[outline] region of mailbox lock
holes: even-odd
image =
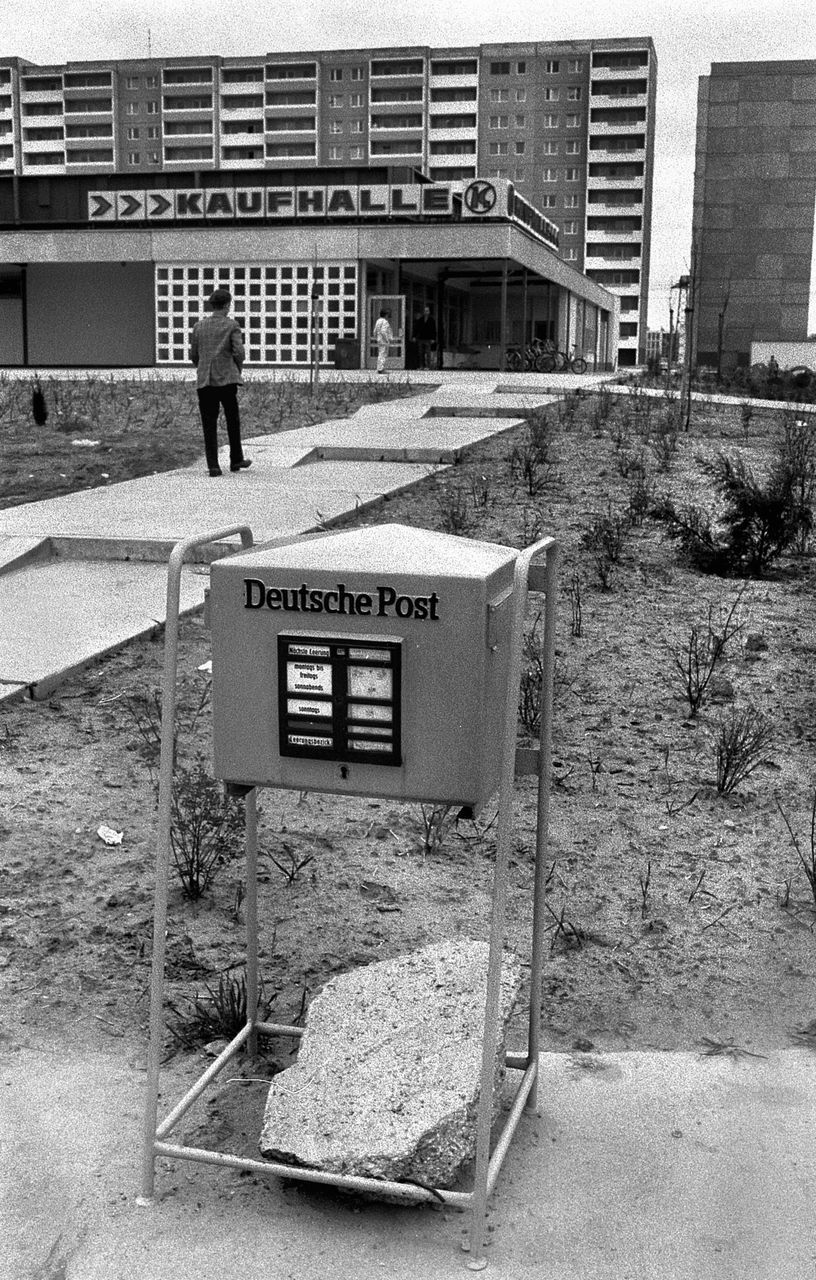
[[[349,769],[347,765],[340,765],[340,775],[343,780],[346,780],[349,776]]]

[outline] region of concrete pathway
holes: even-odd
[[[790,1049],[759,1058],[705,1057],[692,1053],[543,1054],[538,1116],[523,1117],[500,1176],[488,1216],[488,1276],[501,1280],[806,1280],[816,1274],[816,1223],[811,1206],[816,1174],[816,1055]],[[0,1073],[0,1216],[0,1274],[16,1280],[200,1280],[204,1275],[230,1280],[459,1280],[469,1274],[461,1247],[469,1219],[456,1211],[366,1203],[338,1194],[188,1163],[161,1162],[153,1204],[138,1206],[144,1070],[122,1053],[58,1054],[25,1048],[5,1053]],[[260,1128],[263,1090],[245,1104],[245,1132],[226,1139],[253,1154]],[[182,1094],[186,1080],[178,1077],[167,1105]],[[223,1133],[206,1143],[224,1150]],[[204,1100],[192,1115],[207,1118]],[[225,1081],[213,1090],[236,1088]]]
[[[41,698],[87,662],[157,628],[165,618],[166,563],[173,545],[185,537],[239,524],[249,524],[256,543],[328,527],[340,518],[420,482],[456,461],[470,446],[517,425],[538,406],[552,402],[553,396],[533,386],[514,391],[498,387],[495,375],[475,379],[469,375],[409,398],[366,406],[350,418],[244,441],[253,468],[214,480],[205,474],[203,464],[0,511],[0,699],[26,695]],[[193,564],[184,571],[182,609],[189,612],[202,604],[208,579],[205,571]],[[226,544],[202,550],[196,558],[202,565],[230,549]]]

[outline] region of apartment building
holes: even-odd
[[[0,175],[131,174],[163,172],[372,166],[407,167],[424,171],[432,180],[464,184],[476,176],[511,181],[522,196],[561,228],[559,256],[620,299],[619,364],[632,365],[645,360],[657,65],[651,38],[589,41],[492,44],[463,48],[414,47],[259,54],[257,58],[196,57],[38,66],[18,58],[0,59]]]
[[[715,63],[699,83],[693,229],[696,298],[692,343],[695,362],[727,369],[750,363],[752,343],[803,342],[815,320],[808,307],[816,284],[814,245],[814,208],[816,204],[816,61]]]

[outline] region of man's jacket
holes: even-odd
[[[240,328],[236,321],[225,312],[214,312],[206,316],[195,325],[191,338],[190,359],[197,368],[197,387],[220,386],[239,383],[245,356],[244,344]]]

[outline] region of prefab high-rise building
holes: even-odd
[[[439,181],[466,183],[474,177],[510,180],[521,196],[560,228],[559,256],[621,299],[618,362],[630,366],[645,360],[657,66],[653,42],[648,38],[491,44],[462,48],[415,47],[270,53],[241,57],[194,57],[37,65],[19,58],[0,59],[0,175],[126,174],[159,173],[378,166],[414,168]]]
[[[692,355],[698,364],[727,368],[750,363],[752,342],[803,341],[808,333],[809,298],[814,287],[814,210],[816,206],[816,61],[715,63],[699,83],[693,229],[694,299]]]

